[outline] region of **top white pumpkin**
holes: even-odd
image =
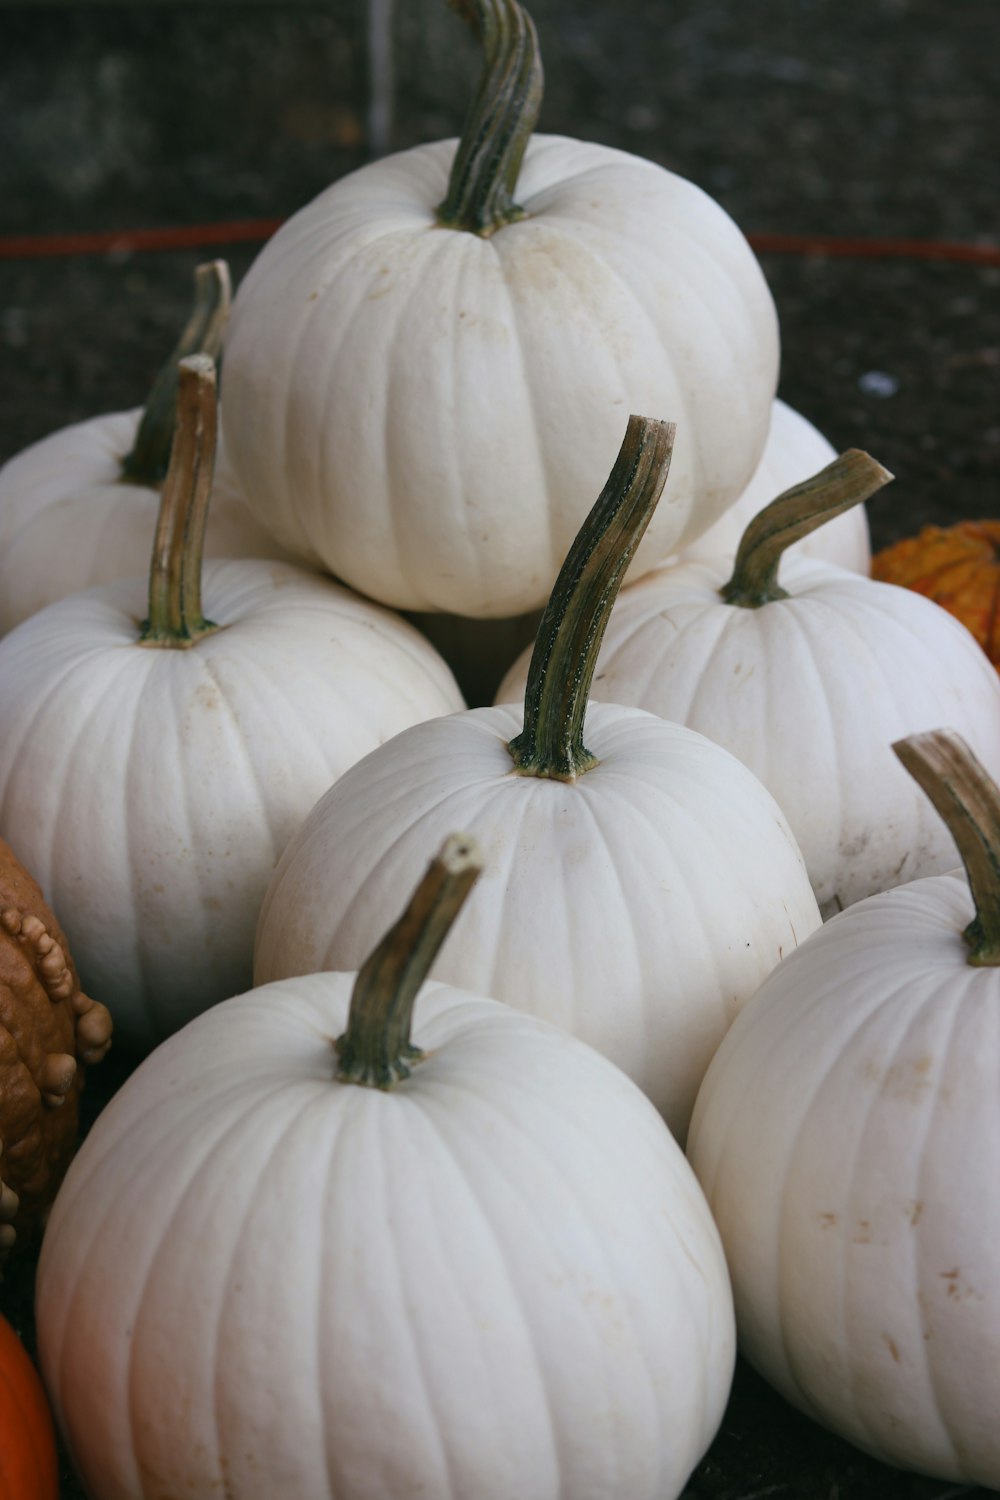
[[[527,146],[514,191],[522,216],[479,233],[443,225],[438,214],[468,147],[466,138],[424,145],[369,165],[336,183],[282,227],[254,263],[235,299],[226,346],[225,444],[249,505],[289,549],[386,604],[485,617],[519,614],[542,605],[592,499],[593,475],[610,471],[628,412],[646,412],[679,423],[670,490],[639,552],[635,572],[641,573],[709,527],[748,483],[765,445],[778,368],[778,321],[762,272],[745,239],[723,210],[698,188],[652,163],[609,147],[535,135]]]

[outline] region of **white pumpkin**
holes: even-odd
[[[533,26],[515,0],[475,0],[464,8],[484,33],[488,65],[464,135],[384,158],[338,181],[280,228],[253,265],[238,290],[226,344],[225,430],[228,452],[249,504],[289,550],[387,604],[480,617],[518,616],[542,605],[588,506],[594,475],[609,472],[628,411],[658,412],[681,422],[669,499],[655,518],[635,566],[639,573],[705,530],[746,486],[764,448],[778,371],[778,322],[762,272],[745,239],[721,208],[697,188],[653,163],[608,147],[531,133],[542,93]]]
[[[835,448],[808,420],[781,400],[774,400],[767,444],[750,482],[734,504],[709,529],[685,548],[677,561],[699,561],[722,555],[734,558],[743,533],[749,521],[777,495],[810,476],[837,457]],[[870,531],[864,505],[858,504],[797,541],[787,550],[792,554],[818,558],[867,576],[871,565]]]
[[[145,433],[145,462],[127,467],[147,411],[141,408],[99,416],[50,434],[10,459],[0,470],[0,633],[4,633],[48,604],[90,586],[146,572],[155,528],[162,480],[172,432],[176,363],[181,356],[218,346],[228,307],[228,271],[223,261],[197,268],[195,310],[190,324],[157,383],[168,388],[169,409],[159,418],[162,395],[154,388],[155,411],[152,420],[162,426],[162,433]],[[225,456],[220,452],[205,550],[209,556],[288,556],[247,508]]]
[[[893,740],[948,722],[963,733],[993,773],[1000,774],[1000,679],[970,633],[943,609],[911,591],[873,581],[819,560],[782,555],[782,548],[827,511],[850,506],[892,477],[865,455],[853,452],[776,501],[748,527],[746,562],[721,557],[658,569],[621,594],[606,633],[592,687],[596,699],[639,707],[702,733],[739,757],[779,801],[803,854],[824,916],[884,888],[953,867],[957,855],[951,836],[889,750]],[[502,681],[497,701],[515,702],[527,678],[526,652]],[[744,581],[765,550],[772,566],[762,592]],[[730,602],[721,592],[729,588],[741,595]],[[773,578],[780,557],[780,584]]]
[[[49,1221],[38,1269],[36,1308],[40,1363],[70,1451],[92,1500],[161,1495],[242,1500],[371,1500],[418,1495],[453,1500],[674,1500],[719,1426],[735,1359],[732,1304],[719,1240],[692,1172],[648,1102],[615,1068],[571,1037],[498,1003],[430,982],[417,999],[415,1029],[393,1012],[365,1042],[392,1064],[390,1088],[357,1085],[384,1076],[349,1065],[346,1047],[383,995],[352,974],[324,973],[265,987],[213,1008],[156,1051],[110,1102],[75,1159]],[[405,967],[399,976],[411,1007],[419,978]]]
[[[486,854],[487,871],[434,975],[565,1026],[623,1068],[651,1098],[682,1140],[703,1069],[742,1002],[780,958],[820,922],[800,853],[774,800],[733,756],[698,735],[635,709],[593,704],[583,725],[590,670],[585,663],[665,475],[670,430],[633,419],[611,480],[569,555],[540,628],[527,708],[477,709],[410,729],[354,766],[317,804],[288,846],[261,909],[255,960],[255,982],[360,964],[423,868],[427,848],[456,826],[468,828]]]
[[[960,873],[929,877],[867,899],[828,923],[776,969],[744,1009],[713,1059],[698,1098],[687,1149],[722,1233],[734,1285],[740,1342],[744,1353],[793,1404],[884,1461],[965,1484],[1000,1488],[1000,1203],[998,1079],[1000,1075],[1000,885],[1000,797],[955,751],[953,736],[929,734],[910,743],[909,752],[968,799],[954,824],[973,885]],[[978,930],[962,937],[978,907]]]
[[[0,832],[29,866],[62,918],[86,988],[110,1007],[120,1045],[146,1047],[200,1010],[249,984],[256,913],[282,847],[316,799],[349,764],[418,719],[461,709],[462,699],[446,666],[416,630],[330,581],[284,563],[245,559],[207,564],[203,583],[212,627],[201,628],[197,595],[200,556],[192,555],[170,598],[182,595],[185,618],[153,639],[140,637],[143,617],[162,622],[163,572],[84,592],[50,606],[0,641]],[[178,531],[184,531],[184,505],[201,504],[210,474],[210,441],[195,454],[187,430],[178,436],[161,519],[176,514]],[[211,400],[211,361],[185,362],[181,397],[185,423],[215,414],[184,407]]]

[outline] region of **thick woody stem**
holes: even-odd
[[[785,550],[828,521],[868,499],[895,476],[862,450],[848,450],[812,477],[786,490],[753,518],[745,530],[738,549],[731,579],[720,591],[723,600],[732,604],[751,609],[789,596],[778,584],[778,569]]]
[[[388,1090],[410,1074],[410,1064],[423,1056],[410,1040],[414,1002],[436,956],[481,869],[482,861],[473,839],[457,833],[448,838],[418,886],[406,910],[359,971],[352,994],[346,1031],[335,1044],[339,1060],[338,1079]]]
[[[968,963],[978,966],[1000,966],[1000,790],[961,736],[951,730],[941,729],[912,736],[895,743],[892,747],[904,766],[925,792],[955,839],[966,872],[976,914],[962,935],[969,947]]]
[[[231,289],[229,270],[224,260],[201,264],[195,271],[195,296],[190,316],[177,345],[157,376],[147,400],[132,449],[122,462],[122,477],[128,481],[156,488],[164,481],[168,469],[174,430],[178,380],[178,365],[181,359],[202,352],[218,363],[221,354],[223,335],[230,309]]]
[[[217,412],[215,364],[209,356],[196,355],[181,360],[178,369],[177,420],[169,470],[163,487],[150,571],[148,615],[140,639],[143,645],[181,649],[189,647],[200,637],[218,628],[203,617],[201,602],[201,578],[205,530],[211,490],[216,440]]]
[[[520,774],[571,781],[598,763],[583,742],[584,719],[595,667],[610,613],[626,571],[657,504],[668,474],[675,433],[674,424],[632,415],[629,420],[624,441],[605,487],[581,528],[560,571],[540,623],[527,677],[523,731],[508,744],[515,770]]]
[[[476,94],[464,124],[449,179],[448,193],[437,211],[440,225],[488,236],[502,226],[526,215],[513,199],[523,158],[540,110],[543,90],[543,72],[534,23],[516,0],[453,0],[454,6],[475,29],[483,47],[485,62]]]

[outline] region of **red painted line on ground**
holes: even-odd
[[[126,254],[138,252],[199,248],[239,243],[261,243],[270,237],[283,221],[279,219],[257,219],[186,226],[65,234],[0,236],[0,259],[21,259]],[[859,238],[761,232],[748,234],[749,242],[757,253],[821,257],[897,259],[954,262],[983,266],[1000,266],[1000,245],[959,243],[887,238]]]
[[[182,249],[237,243],[259,243],[269,238],[281,224],[281,219],[259,219],[175,227],[68,234],[0,236],[0,259],[56,257],[130,253],[134,252]]]
[[[749,242],[757,252],[809,256],[916,259],[927,261],[947,261],[989,266],[1000,266],[1000,245],[943,242],[903,239],[872,239],[814,235],[791,235],[776,233],[761,232],[748,234]]]

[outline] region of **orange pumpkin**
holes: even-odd
[[[1000,521],[962,521],[950,527],[926,526],[917,535],[890,545],[876,554],[871,565],[873,578],[904,586],[929,597],[959,619],[970,631],[996,666],[1000,667]]]
[[[25,1349],[10,1324],[0,1316],[0,1500],[58,1500],[58,1463],[52,1420],[41,1382]]]

